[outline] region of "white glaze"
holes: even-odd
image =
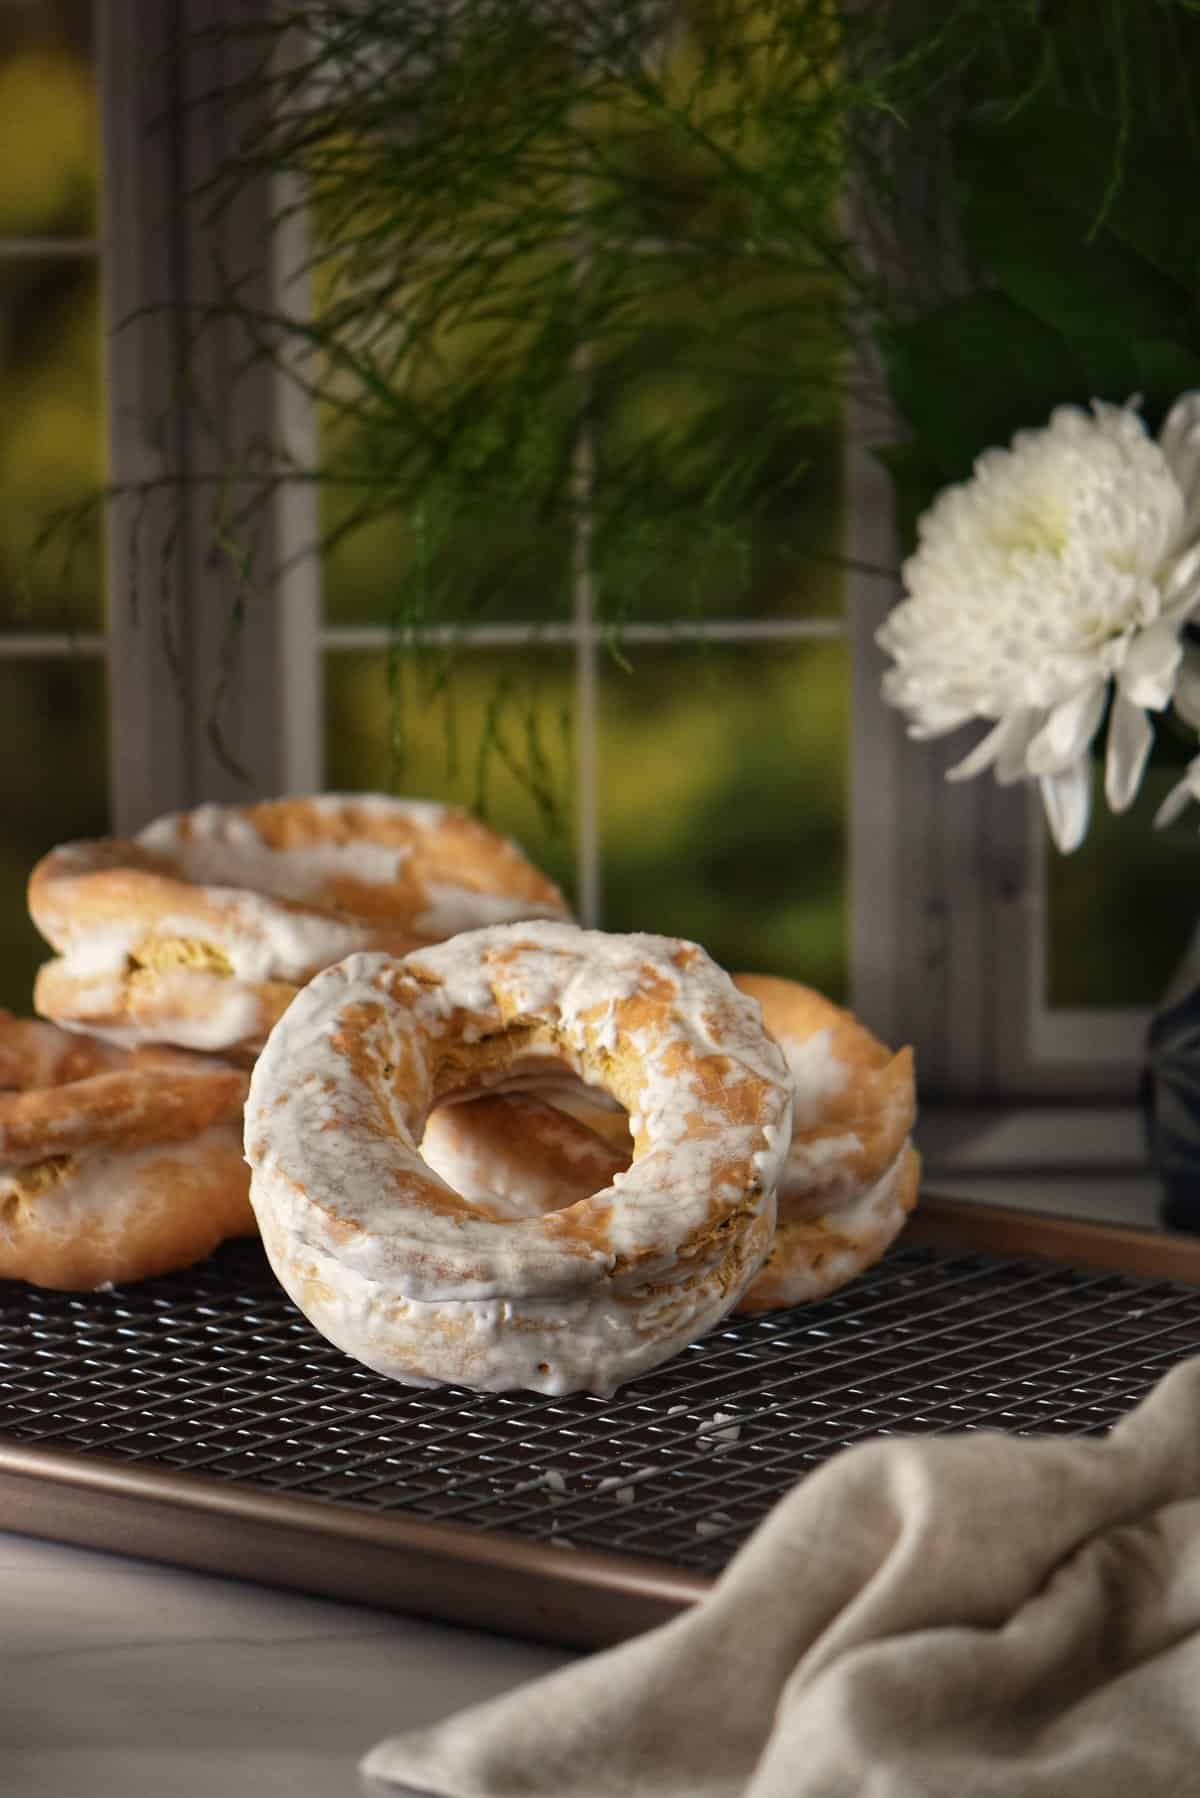
[[[426,1388],[452,1382],[483,1391],[531,1390],[558,1397],[581,1389],[607,1398],[627,1381],[669,1359],[721,1321],[740,1298],[769,1249],[774,1222],[773,1200],[761,1219],[761,1239],[739,1280],[730,1286],[695,1281],[649,1295],[637,1310],[620,1300],[611,1285],[539,1299],[521,1298],[518,1312],[504,1300],[397,1300],[389,1285],[360,1276],[348,1278],[344,1259],[306,1245],[300,1262],[293,1243],[261,1201],[255,1205],[265,1249],[279,1282],[322,1335],[366,1366],[405,1385]],[[414,1371],[413,1344],[432,1367],[448,1352],[433,1333],[468,1326],[469,1340],[453,1343],[454,1373],[424,1374]]]
[[[234,979],[250,982],[300,981],[316,969],[370,944],[373,939],[368,925],[311,912],[291,910],[258,893],[211,886],[197,890],[196,911],[191,911],[182,897],[178,909],[157,919],[152,932],[155,940],[200,940],[215,947],[229,961]],[[84,915],[70,915],[51,940],[62,952],[72,977],[87,978],[100,973],[124,973],[146,944],[148,933],[145,919],[131,912],[127,918],[96,925]]]
[[[534,918],[562,920],[563,907],[517,899],[506,895],[489,893],[428,879],[424,884],[427,903],[414,920],[415,932],[431,938],[444,938],[468,930]]]
[[[843,1091],[849,1078],[849,1069],[833,1052],[833,1029],[827,1026],[802,1040],[779,1033],[778,1039],[791,1075],[794,1088],[794,1128],[806,1127],[818,1121],[824,1113],[830,1101]]]
[[[788,1159],[788,1180],[803,1177],[820,1185],[836,1178],[850,1156],[861,1154],[863,1149],[862,1138],[852,1131],[841,1134],[809,1138],[791,1147]]]
[[[349,876],[369,884],[386,884],[396,879],[411,850],[410,846],[383,845],[360,837],[350,842],[315,841],[296,848],[274,849],[265,842],[248,818],[229,807],[206,804],[187,814],[175,814],[158,819],[137,834],[136,843],[160,857],[186,879],[198,885],[249,890],[283,899],[319,902],[329,877]],[[392,811],[424,829],[435,828],[444,819],[444,807],[406,806],[397,800]],[[319,810],[333,811],[327,795]]]

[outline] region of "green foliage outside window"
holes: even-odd
[[[5,242],[44,238],[59,242],[92,237],[97,229],[98,121],[87,43],[87,6],[71,3],[0,8],[0,630],[17,634],[95,632],[104,628],[100,518],[90,509],[42,554],[31,553],[47,519],[86,500],[103,479],[99,303],[96,264],[88,253],[3,255]],[[29,867],[56,841],[105,831],[108,818],[106,766],[107,708],[103,664],[96,659],[38,657],[0,662],[0,1004],[27,1013],[34,969],[48,952],[26,916],[24,897]]]

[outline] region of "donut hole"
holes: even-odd
[[[632,1160],[635,1147],[629,1112],[616,1098],[602,1089],[580,1085],[579,1090],[553,1095],[551,1102],[556,1110],[581,1124],[628,1160]]]
[[[615,1121],[607,1127],[616,1139],[617,1147],[558,1102],[527,1094],[499,1095],[492,1094],[438,1107],[430,1116],[419,1149],[426,1166],[470,1204],[482,1206],[500,1220],[530,1219],[569,1209],[607,1188],[630,1163],[633,1148],[624,1111],[600,1114]]]

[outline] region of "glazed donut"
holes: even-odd
[[[276,1026],[252,1074],[245,1124],[252,1202],[274,1272],[301,1310],[333,1342],[379,1372],[407,1383],[604,1394],[679,1350],[731,1310],[768,1253],[775,1220],[775,1185],[790,1138],[791,1099],[783,1056],[762,1030],[757,1011],[697,946],[658,936],[615,936],[548,922],[485,928],[403,958],[359,954],[316,976]],[[531,1215],[455,1192],[421,1160],[417,1148],[434,1107],[521,1081],[533,1087],[565,1069],[578,1080],[603,1086],[629,1113],[634,1145],[630,1168],[583,1200]]]
[[[826,1296],[877,1261],[901,1229],[916,1200],[920,1163],[909,1137],[916,1114],[911,1050],[892,1054],[847,1011],[799,983],[770,977],[737,974],[733,984],[761,1004],[764,1025],[782,1048],[794,1089],[793,1134],[779,1185],[776,1234],[766,1263],[736,1308],[741,1311],[776,1309]],[[579,1202],[628,1162],[628,1133],[623,1115],[603,1110],[580,1092],[555,1095],[553,1107],[503,1098],[440,1110],[431,1119],[421,1153],[435,1170],[468,1197],[485,1200],[494,1193],[520,1205],[523,1189],[536,1209]]]
[[[357,950],[376,949],[399,954],[467,928],[519,918],[567,916],[563,895],[511,843],[465,813],[433,804],[368,795],[277,800],[244,807],[207,806],[158,819],[132,840],[102,839],[59,846],[37,864],[29,881],[28,904],[35,925],[60,956],[39,971],[33,1001],[42,1016],[128,1046],[155,1041],[252,1058],[297,991],[315,972]]]
[[[78,1290],[137,1280],[189,1266],[229,1237],[254,1233],[241,1143],[241,1121],[248,1076],[235,1067],[169,1050],[123,1051],[65,1033],[47,1023],[0,1014],[0,1276],[42,1286]]]

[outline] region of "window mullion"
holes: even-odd
[[[100,7],[106,170],[105,254],[112,501],[108,544],[113,723],[111,759],[115,828],[133,831],[155,813],[208,800],[235,802],[272,792],[307,790],[320,785],[319,568],[307,550],[316,544],[313,484],[280,484],[279,443],[299,462],[311,461],[311,422],[304,399],[267,357],[253,358],[236,323],[218,315],[232,276],[242,304],[298,304],[303,220],[274,229],[283,197],[276,184],[247,185],[218,209],[193,197],[220,170],[247,124],[235,98],[219,107],[201,96],[236,93],[252,52],[238,31],[221,37],[222,23],[245,27],[270,0],[182,0],[172,7]],[[204,306],[215,315],[198,326]]]
[[[317,664],[318,568],[313,483],[284,482],[281,449],[311,467],[312,421],[300,391],[270,355],[255,349],[238,321],[226,318],[193,334],[186,368],[198,399],[188,451],[194,476],[192,526],[185,548],[193,686],[190,749],[195,796],[226,801],[320,785],[320,676]],[[266,128],[245,109],[265,103],[256,79],[257,49],[245,28],[272,11],[269,0],[186,0],[180,58],[184,89],[181,128],[185,166],[184,295],[190,312],[208,305],[220,312],[236,279],[238,306],[271,311],[307,302],[300,269],[306,248],[304,219],[294,213],[281,223],[281,205],[293,196],[266,179],[243,183],[216,208],[188,200],[216,176],[250,133]],[[220,107],[201,97],[227,95]],[[222,36],[224,23],[239,28]]]
[[[325,783],[324,687],[322,645],[322,562],[319,550],[319,494],[315,481],[297,480],[279,487],[274,504],[275,561],[278,572],[274,588],[275,650],[281,731],[274,788],[281,793],[319,792]],[[313,303],[308,269],[310,227],[298,179],[280,174],[272,182],[271,202],[276,220],[271,261],[272,310],[306,317]],[[282,375],[273,382],[274,422],[277,441],[286,464],[297,469],[316,469],[319,454],[315,408],[304,386]]]
[[[895,566],[896,554],[890,481],[874,450],[890,438],[889,420],[879,406],[877,374],[865,345],[860,356],[862,381],[848,399],[845,418],[845,484],[847,515],[846,601],[851,658],[849,874],[852,1002],[855,1011],[884,1041],[916,1043],[923,1085],[942,1091],[953,1084],[949,1022],[949,932],[943,876],[939,783],[926,746],[908,740],[900,715],[885,704],[880,691],[885,661],[874,636],[900,592],[898,582],[882,572]]]
[[[177,582],[162,579],[172,560],[173,502],[169,492],[150,488],[165,478],[177,455],[173,418],[163,398],[171,392],[172,345],[164,306],[171,296],[170,219],[172,166],[166,131],[150,142],[151,121],[166,111],[170,9],[99,6],[97,12],[97,54],[102,103],[104,167],[101,270],[104,300],[109,477],[116,494],[109,510],[106,551],[110,654],[110,773],[113,828],[127,834],[155,814],[182,803],[188,793],[187,694],[181,687],[182,597]]]

